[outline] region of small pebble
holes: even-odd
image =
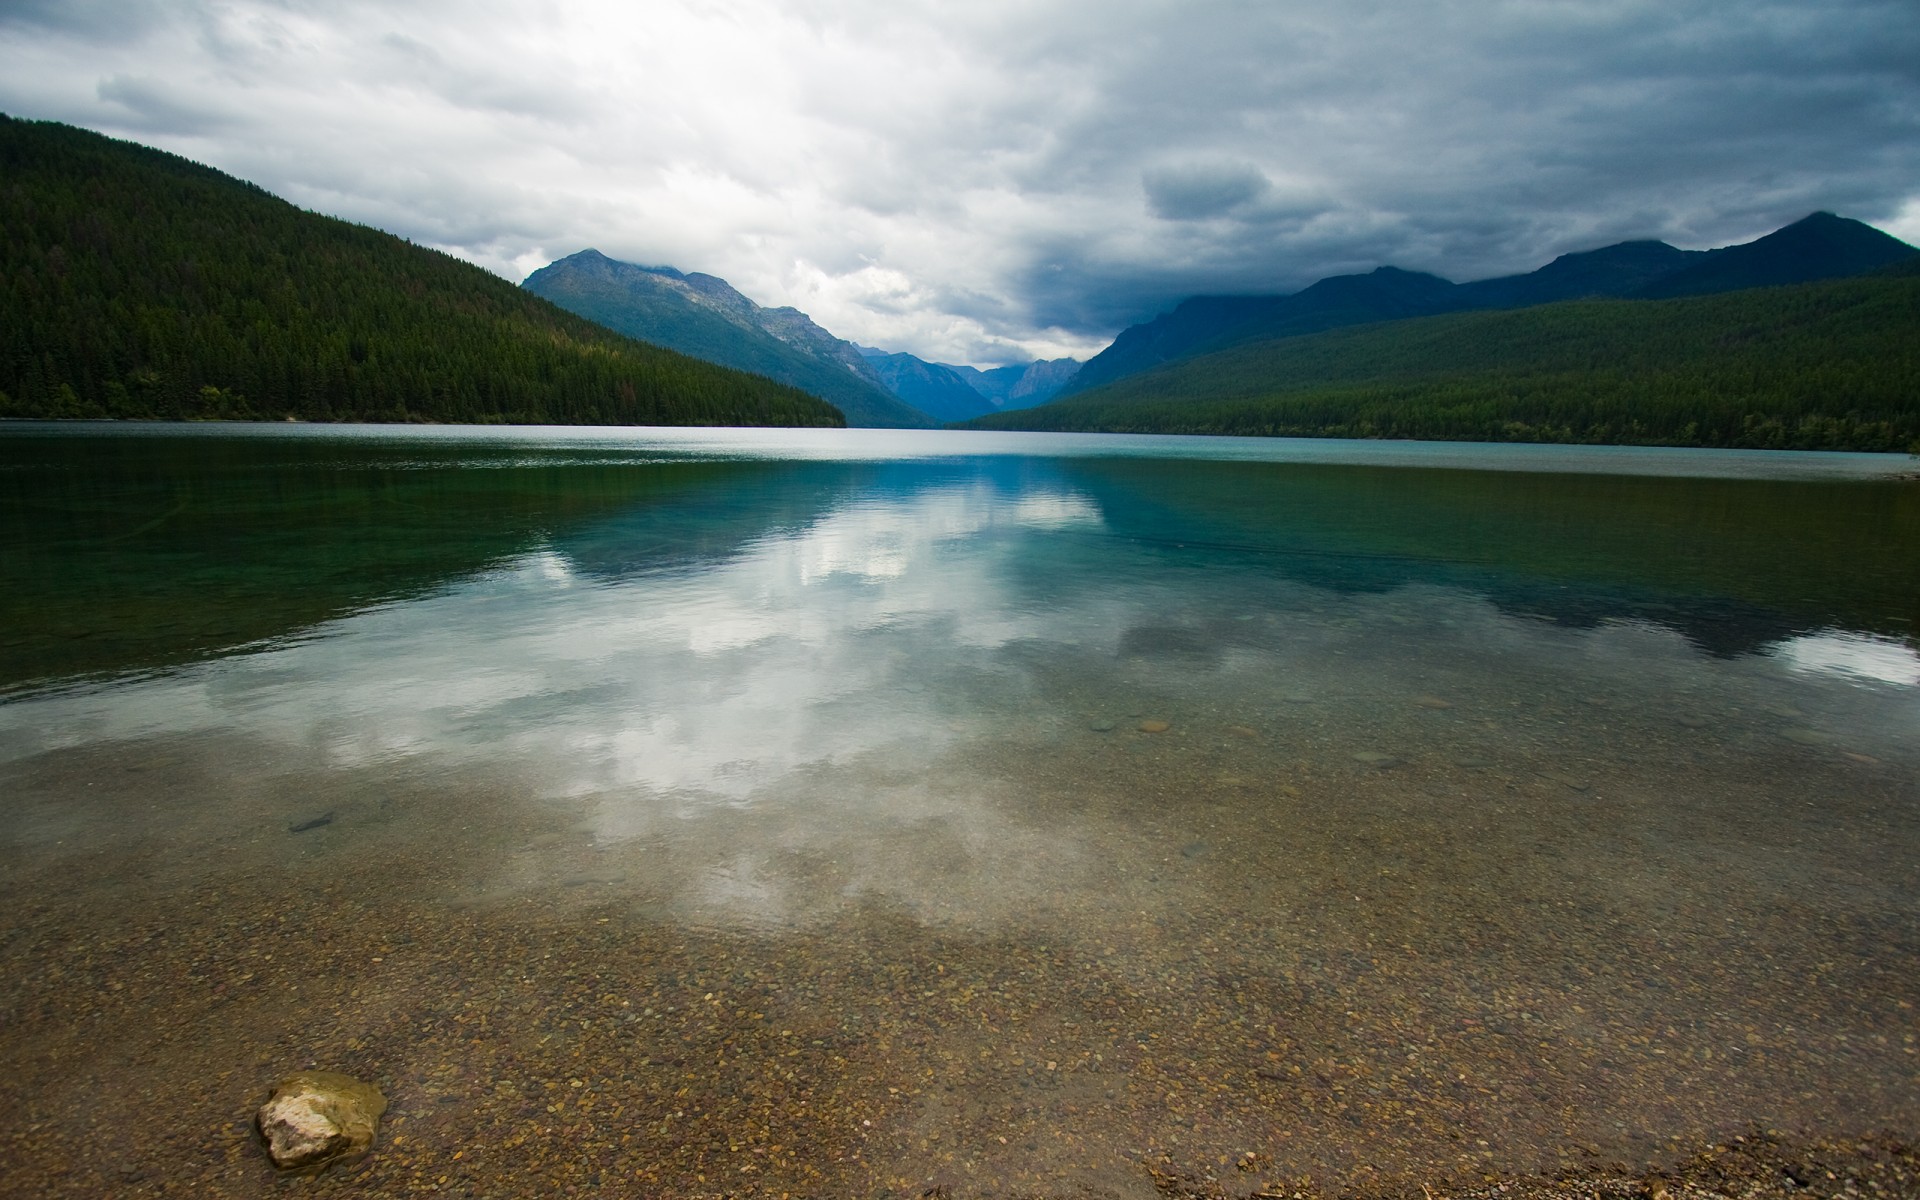
[[[1140,721],[1137,727],[1143,733],[1159,733],[1167,731],[1171,726],[1167,721],[1154,719]]]

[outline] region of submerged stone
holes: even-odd
[[[337,1072],[311,1071],[294,1074],[281,1081],[255,1118],[274,1164],[282,1169],[321,1168],[341,1158],[364,1152],[371,1146],[379,1118],[387,1108],[385,1096],[374,1086]]]

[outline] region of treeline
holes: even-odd
[[[975,428],[1920,452],[1920,268],[1910,262],[1862,278],[1664,301],[1616,300],[1567,302],[1526,309],[1419,318],[1257,343],[1174,363],[1033,409],[976,419]]]
[[[839,410],[798,389],[703,362],[606,331],[467,263],[371,229],[305,212],[248,184],[169,154],[54,123],[0,118],[0,416],[50,418],[232,419],[484,423],[842,425]]]

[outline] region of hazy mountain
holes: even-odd
[[[522,285],[526,290],[611,330],[711,362],[761,375],[804,390],[840,408],[850,425],[877,427],[929,427],[937,422],[890,392],[851,345],[832,336],[794,308],[762,308],[716,276],[623,263],[587,249],[533,272]]]
[[[840,414],[799,390],[617,335],[508,284],[480,268],[372,229],[302,211],[250,184],[165,152],[55,123],[0,118],[0,416],[617,424],[840,425]]]
[[[900,353],[870,352],[863,349],[868,364],[894,394],[940,422],[955,422],[996,411],[996,407],[960,373],[974,370],[926,362],[910,354]]]
[[[932,363],[909,354],[888,352],[854,343],[854,347],[900,397],[937,416],[942,412],[966,413],[944,420],[962,420],[994,411],[1015,410],[1042,404],[1053,398],[1081,367],[1080,360],[1069,358],[1036,361],[983,370],[969,365]],[[974,394],[974,400],[954,391],[952,385],[956,380]]]
[[[1037,406],[1054,398],[1082,367],[1082,362],[1070,357],[994,368],[983,371],[972,367],[953,367],[964,380],[998,409],[1008,411]]]
[[[1590,297],[1666,297],[1857,276],[1916,253],[1915,249],[1863,223],[1819,212],[1755,242],[1711,251],[1683,251],[1658,241],[1625,242],[1593,251],[1564,255],[1532,273],[1457,285],[1435,276],[1383,267],[1369,274],[1331,277],[1291,295],[1204,296],[1187,299],[1167,313],[1122,331],[1108,348],[1081,368],[1062,394],[1084,392],[1165,363],[1252,342],[1374,322],[1473,309],[1512,308]]]

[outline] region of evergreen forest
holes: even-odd
[[[1163,365],[1036,408],[977,418],[967,427],[1002,429],[1920,452],[1920,260],[1910,260],[1858,278],[1665,300],[1606,299],[1415,318],[1262,341]]]
[[[369,228],[303,211],[254,186],[170,154],[63,125],[0,117],[0,417],[588,424],[843,425],[840,411],[801,390],[623,337],[567,312],[471,264]]]

